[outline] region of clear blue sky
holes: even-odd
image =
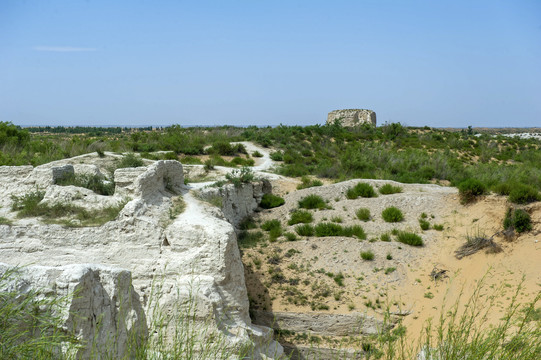
[[[277,1],[85,0],[0,0],[0,120],[20,125],[164,126],[172,124],[189,125],[303,125],[324,123],[328,111],[343,108],[368,108],[376,111],[379,124],[389,121],[414,126],[464,127],[469,126],[541,126],[541,0],[367,1]]]

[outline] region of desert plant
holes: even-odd
[[[439,231],[443,231],[444,229],[444,228],[443,224],[434,224],[433,227],[433,229]]]
[[[281,151],[278,151],[270,153],[270,158],[274,161],[283,161],[283,153]]]
[[[296,231],[298,235],[303,236],[313,236],[314,234],[314,228],[309,224],[302,224],[304,225],[299,225],[295,227],[295,231]]]
[[[400,231],[397,235],[397,241],[398,241],[405,244],[413,246],[422,246],[425,244],[424,243],[421,237],[417,234],[404,231]]]
[[[343,232],[343,228],[339,225],[334,223],[320,223],[315,226],[315,232],[316,236],[320,237],[331,236],[341,236]]]
[[[382,211],[382,218],[387,222],[393,223],[403,221],[404,217],[400,209],[397,208],[393,206],[387,208]]]
[[[321,181],[317,179],[311,179],[311,178],[307,176],[303,176],[301,179],[301,184],[298,185],[297,188],[299,190],[307,188],[321,186],[323,185],[322,181]]]
[[[273,219],[265,222],[261,225],[261,229],[267,231],[269,231],[275,228],[281,228],[281,224],[279,220],[275,219]]]
[[[475,200],[477,197],[486,193],[486,187],[484,183],[477,179],[473,178],[469,178],[458,185],[459,193],[462,203],[465,204],[469,203]]]
[[[290,220],[288,221],[288,225],[295,225],[301,223],[309,223],[313,221],[313,217],[311,213],[309,211],[301,210],[297,210],[292,213],[291,214]]]
[[[360,254],[360,255],[363,260],[370,261],[374,260],[375,255],[374,254],[371,250],[367,250],[369,251],[362,251]]]
[[[56,185],[66,186],[71,185],[86,188],[91,190],[98,194],[103,195],[114,195],[115,185],[113,182],[103,178],[102,176],[89,174],[69,174],[57,180]]]
[[[391,237],[389,233],[384,233],[380,235],[380,240],[385,242],[389,242],[391,241]]]
[[[428,221],[421,218],[420,217],[419,222],[420,228],[423,230],[428,230],[430,227],[430,223]]]
[[[269,193],[263,195],[262,200],[261,198],[260,206],[265,209],[269,209],[281,206],[286,202],[283,198],[273,194]]]
[[[349,199],[355,199],[359,197],[368,198],[377,197],[377,194],[374,189],[370,184],[360,182],[362,183],[358,183],[353,187],[348,189],[346,193],[346,197]]]
[[[295,241],[297,240],[297,236],[293,233],[291,232],[287,232],[285,233],[284,234],[284,235],[287,241]]]
[[[239,234],[238,239],[238,244],[240,248],[251,248],[255,246],[259,243],[263,241],[264,241],[264,234],[260,231],[243,231]]]
[[[226,174],[226,178],[229,182],[233,183],[235,187],[239,187],[243,184],[245,183],[249,183],[255,180],[255,176],[253,172],[250,168],[245,166],[240,169],[235,169],[231,171],[232,172]]]
[[[541,198],[538,191],[534,188],[528,185],[522,184],[518,184],[509,192],[509,201],[510,201],[516,204],[525,204],[533,202],[539,201]]]
[[[310,194],[298,201],[298,204],[300,208],[311,209],[324,209],[328,208],[326,203],[321,196],[313,194]]]
[[[511,229],[516,231],[520,233],[532,230],[532,224],[530,215],[524,210],[520,209],[516,209],[508,208],[503,224],[506,231]]]
[[[487,253],[497,253],[502,251],[501,246],[494,242],[492,237],[488,237],[483,233],[478,230],[476,235],[466,235],[466,242],[455,251],[455,257],[458,259],[471,255],[485,248]]]
[[[252,156],[255,157],[259,158],[263,157],[263,154],[260,152],[256,150],[257,151],[252,152]]]
[[[400,193],[402,192],[402,188],[399,186],[395,186],[388,183],[386,183],[380,188],[379,189],[380,194],[385,195],[391,194]]]
[[[356,215],[358,219],[365,222],[370,220],[370,210],[367,208],[361,208],[357,210]]]
[[[127,153],[129,154],[124,155],[120,161],[117,165],[116,168],[133,168],[143,166],[144,164],[143,160],[139,157],[132,153]]]

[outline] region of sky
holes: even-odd
[[[364,108],[376,111],[378,124],[397,122],[410,126],[461,127],[541,127],[541,0],[467,0],[395,1],[389,0],[275,1],[91,0],[0,0],[0,120],[23,126],[39,125],[64,126],[167,126],[173,124],[184,126],[214,125],[259,126],[324,124],[328,112],[338,109]]]

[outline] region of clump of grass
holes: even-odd
[[[143,160],[139,157],[132,153],[127,153],[129,154],[124,155],[120,161],[116,166],[116,168],[134,168],[144,166],[144,164]]]
[[[341,287],[345,286],[344,285],[344,276],[341,272],[335,275],[334,274],[333,280]]]
[[[467,235],[465,243],[455,251],[455,258],[460,259],[472,255],[481,250],[485,248],[487,253],[497,253],[503,251],[500,245],[494,242],[492,237],[488,238],[485,234],[478,231],[476,235]]]
[[[322,186],[323,184],[321,180],[317,179],[311,179],[311,178],[307,176],[303,176],[301,179],[301,184],[298,185],[297,188],[299,190],[312,187]]]
[[[338,216],[335,216],[331,218],[331,221],[335,223],[342,223],[343,221],[343,219],[342,218]]]
[[[239,187],[243,184],[246,183],[250,183],[255,180],[255,176],[251,168],[247,167],[248,166],[244,166],[240,169],[235,169],[231,171],[232,172],[226,174],[226,178],[229,182],[233,183],[235,187]]]
[[[263,157],[263,154],[260,152],[256,150],[257,151],[252,152],[252,156],[255,157],[259,158]]]
[[[430,224],[427,220],[420,218],[419,221],[420,228],[423,230],[428,230],[430,228]]]
[[[264,194],[260,203],[260,206],[265,209],[269,209],[281,206],[286,202],[283,198],[273,194],[267,193],[268,194]]]
[[[291,212],[291,217],[289,221],[288,220],[288,225],[295,225],[301,223],[309,223],[313,221],[313,217],[311,213],[309,211],[301,210],[297,210],[292,213]]]
[[[359,197],[368,198],[377,197],[377,194],[374,189],[370,184],[361,182],[357,184],[353,187],[348,189],[346,193],[346,197],[349,199],[356,199]]]
[[[287,241],[295,241],[297,240],[297,236],[294,233],[290,232],[286,232],[284,235]]]
[[[505,230],[513,230],[520,233],[532,230],[532,224],[530,215],[524,210],[520,209],[516,209],[508,208],[503,224]]]
[[[267,231],[269,231],[276,228],[281,228],[281,224],[279,220],[275,219],[273,219],[265,222],[261,225],[261,229]]]
[[[389,207],[382,211],[382,218],[387,222],[393,223],[403,221],[404,217],[400,209],[397,208],[393,206]]]
[[[369,251],[362,251],[360,254],[360,255],[363,260],[370,261],[374,260],[375,255],[374,254],[371,250],[367,250]]]
[[[444,229],[444,225],[442,224],[434,224],[433,227],[434,230],[439,231],[443,231]]]
[[[380,194],[385,195],[393,194],[402,192],[402,187],[392,185],[388,183],[379,188],[379,190]]]
[[[257,228],[257,226],[255,222],[252,217],[246,217],[246,218],[242,220],[238,226],[239,229],[242,230],[249,230]]]
[[[485,184],[480,181],[479,179],[470,178],[458,184],[459,193],[462,204],[470,203],[476,200],[478,196],[485,194],[487,190]]]
[[[539,193],[536,189],[531,186],[524,184],[516,184],[510,192],[509,195],[509,201],[510,201],[516,204],[525,204],[538,201],[541,199]]]
[[[313,236],[315,232],[313,226],[312,226],[309,224],[302,224],[304,225],[299,225],[295,227],[295,231],[296,231],[298,235],[303,236]]]
[[[384,273],[387,275],[395,271],[396,269],[396,267],[389,267],[385,269]]]
[[[364,221],[369,221],[371,216],[370,214],[370,210],[367,208],[361,208],[357,210],[356,215],[359,220]]]
[[[4,217],[1,217],[0,215],[0,225],[12,225],[12,221],[11,220]]]
[[[102,177],[98,175],[86,174],[69,174],[61,178],[56,181],[56,185],[66,186],[71,185],[85,188],[89,189],[98,194],[103,195],[114,195],[115,185],[112,181],[108,181]]]
[[[391,237],[389,233],[384,233],[380,235],[380,240],[385,242],[389,242],[391,241]]]
[[[264,241],[264,234],[260,231],[243,231],[239,234],[238,239],[238,244],[240,248],[251,248]]]
[[[274,152],[270,153],[270,158],[274,161],[283,161],[283,152],[279,151]]]
[[[307,196],[298,201],[298,204],[300,208],[311,209],[321,209],[319,210],[325,209],[328,207],[326,203],[322,197],[314,194],[311,194]]]
[[[334,223],[319,223],[315,228],[315,235],[319,237],[328,237],[339,236],[350,237],[354,236],[360,239],[366,239],[366,235],[362,227],[357,225],[353,226],[342,227],[341,225]]]
[[[417,234],[404,231],[399,231],[397,235],[397,241],[398,241],[405,244],[413,246],[422,246],[425,244],[424,243],[421,237]]]

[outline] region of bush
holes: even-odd
[[[366,234],[364,230],[361,226],[357,225],[353,225],[355,226],[348,226],[343,228],[342,236],[352,237],[353,236],[357,237],[357,238],[362,240],[366,239]]]
[[[349,199],[356,199],[359,197],[368,198],[377,197],[377,195],[374,189],[370,184],[361,182],[361,183],[356,184],[353,188],[349,188],[346,193],[346,197]]]
[[[66,186],[71,185],[85,188],[89,189],[98,194],[103,195],[114,195],[115,185],[112,181],[107,181],[98,175],[84,174],[69,174],[57,180],[56,185]]]
[[[514,209],[509,208],[504,219],[504,229],[508,230],[509,229],[513,229],[519,233],[530,231],[532,228],[532,224],[530,215],[524,210],[520,209],[512,210]]]
[[[261,229],[266,231],[270,231],[273,229],[277,228],[281,228],[281,224],[279,220],[275,219],[271,220],[269,220],[267,221],[261,225]]]
[[[380,240],[386,242],[390,242],[391,240],[390,234],[388,233],[383,233],[382,235],[381,233]]]
[[[298,225],[295,229],[298,235],[303,236],[313,236],[314,234],[314,229],[311,225],[307,224],[302,224],[304,225]]]
[[[331,236],[341,236],[343,232],[343,228],[339,225],[334,223],[321,223],[317,225],[316,224],[315,231],[316,236],[320,237]]]
[[[294,233],[288,232],[284,234],[285,237],[287,241],[295,241],[297,240],[297,236]]]
[[[403,215],[400,209],[399,209],[395,207],[389,207],[382,211],[382,216],[385,221],[390,223],[399,222],[403,220]]]
[[[428,230],[430,228],[430,224],[427,220],[421,219],[419,219],[419,224],[421,229],[424,230]]]
[[[439,231],[443,231],[444,229],[444,228],[443,224],[434,224],[433,227],[434,230]]]
[[[226,174],[226,179],[232,183],[233,183],[235,187],[239,187],[244,183],[249,183],[255,180],[255,176],[253,172],[250,168],[246,167],[242,167],[239,171],[239,169],[235,169],[231,171],[232,172]]]
[[[260,206],[265,209],[269,209],[281,206],[285,203],[284,199],[278,196],[268,193],[264,194],[260,203]]]
[[[424,244],[423,240],[422,239],[419,235],[413,233],[402,231],[400,231],[397,236],[397,241],[398,241],[405,244],[413,246],[423,246]]]
[[[358,219],[365,222],[370,220],[370,210],[367,208],[361,208],[357,210],[356,215]]]
[[[128,153],[130,154],[125,155],[120,161],[117,166],[117,168],[131,168],[140,167],[144,165],[144,163],[140,157],[138,157],[132,153]]]
[[[327,205],[323,198],[317,195],[313,194],[312,194],[305,197],[298,201],[298,204],[300,208],[311,209],[326,209]]]
[[[539,192],[534,188],[528,185],[521,184],[517,184],[509,193],[509,201],[518,204],[525,204],[541,200],[540,199]]]
[[[260,231],[251,232],[247,231],[243,231],[239,234],[238,239],[238,244],[240,248],[251,248],[255,246],[259,243],[263,241],[264,241],[264,234]]]
[[[362,251],[360,254],[360,255],[363,260],[370,261],[374,260],[374,258],[375,256],[373,252],[369,250],[370,251]]]
[[[303,176],[301,180],[303,182],[297,186],[298,191],[299,190],[307,188],[321,186],[323,185],[322,181],[321,181],[317,179],[312,180],[307,176]]]
[[[384,185],[379,189],[379,192],[384,195],[399,193],[403,192],[402,191],[402,188],[399,186],[394,186],[388,183]]]
[[[252,156],[255,157],[259,158],[263,157],[263,154],[258,151],[256,151],[252,153]]]
[[[270,158],[274,161],[283,161],[283,153],[281,151],[278,151],[270,153]]]
[[[459,193],[462,203],[465,204],[469,203],[475,200],[477,197],[486,193],[486,186],[479,180],[471,178],[462,182],[458,185]]]
[[[313,221],[313,217],[311,213],[307,211],[301,210],[295,210],[291,215],[291,217],[289,221],[288,220],[288,225],[295,225],[301,223],[309,223]]]

